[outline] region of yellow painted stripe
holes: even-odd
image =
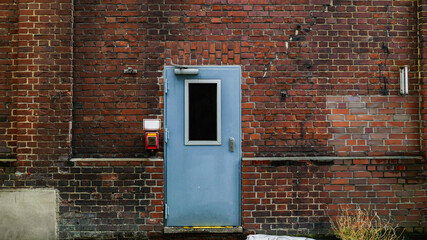
[[[183,228],[190,229],[206,229],[204,228],[209,229],[213,229],[228,228],[234,228],[230,226],[205,226],[203,227],[185,227]]]

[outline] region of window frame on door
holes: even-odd
[[[185,79],[185,107],[184,105],[185,113],[185,145],[221,145],[221,79]],[[217,139],[212,141],[213,140],[190,140],[189,125],[189,103],[190,105],[189,98],[189,84],[193,83],[206,84],[211,84],[213,83],[217,85],[216,94],[216,102],[217,100],[216,109],[216,127],[217,133],[216,135]]]

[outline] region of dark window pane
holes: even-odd
[[[217,141],[217,84],[213,83],[189,83],[188,89],[189,91],[188,101],[189,107],[188,111],[189,117],[189,141]]]

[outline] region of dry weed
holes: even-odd
[[[344,213],[334,221],[332,221],[332,227],[334,234],[342,240],[395,240],[402,239],[402,233],[398,234],[396,230],[397,227],[392,224],[389,220],[385,220],[380,218],[377,213],[371,214],[371,211],[358,209],[352,211],[347,209],[342,212]]]

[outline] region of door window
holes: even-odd
[[[193,80],[185,80],[185,145],[221,145],[221,80]]]

